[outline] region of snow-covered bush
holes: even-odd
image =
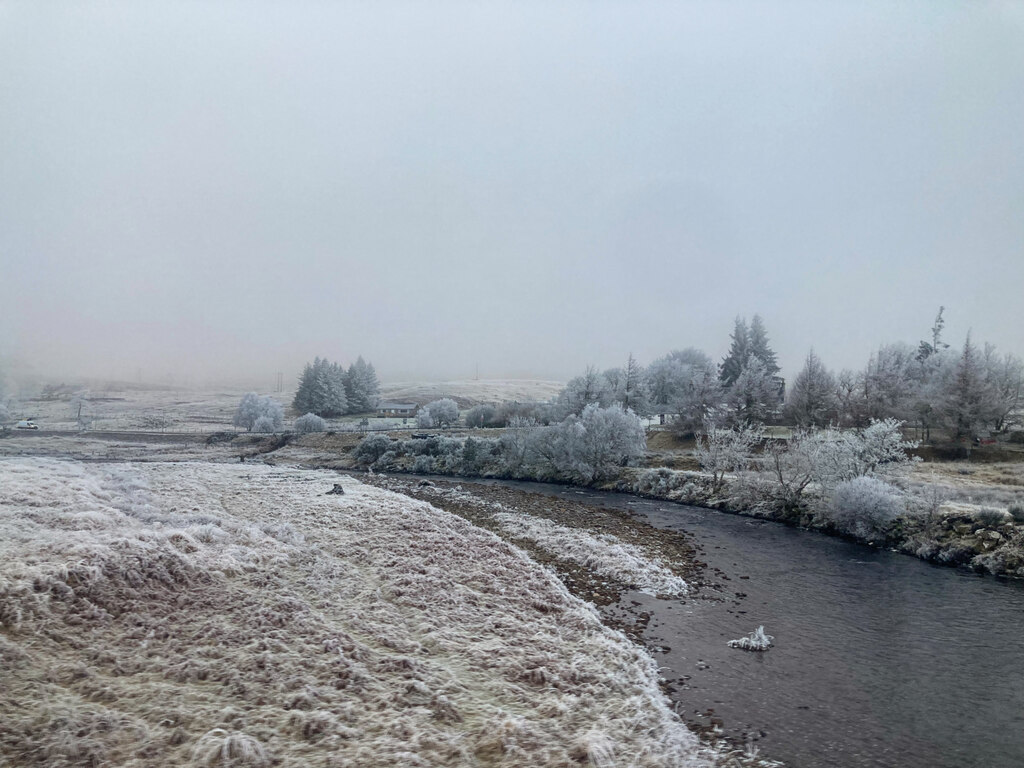
[[[785,445],[774,443],[768,446],[759,464],[775,479],[777,500],[787,507],[794,507],[800,503],[805,491],[813,482],[823,496],[827,497],[836,485],[859,477],[880,474],[891,475],[909,466],[913,460],[906,451],[916,447],[916,443],[902,440],[902,423],[892,419],[873,421],[866,429],[842,431],[834,428],[814,430],[797,430]]]
[[[424,474],[429,474],[434,472],[434,458],[427,455],[421,455],[416,457],[411,466],[411,471],[415,473]]]
[[[367,466],[371,465],[375,462],[386,452],[392,450],[394,441],[385,434],[372,434],[365,437],[356,447],[353,452],[353,456],[356,461],[363,466]]]
[[[571,415],[559,424],[548,427],[535,427],[528,432],[526,451],[526,464],[539,477],[549,476],[580,482],[591,482],[608,476],[614,468],[626,466],[646,451],[646,435],[638,417],[616,402],[604,409],[594,402],[584,408],[580,416]]]
[[[828,516],[838,530],[862,538],[871,538],[884,530],[885,526],[905,511],[905,504],[898,490],[878,478],[867,476],[862,476],[839,483],[832,492],[827,511]]]
[[[372,464],[372,468],[377,471],[390,471],[394,470],[396,466],[395,462],[397,458],[397,454],[393,449],[385,452]]]
[[[475,428],[491,426],[496,413],[495,407],[488,404],[483,404],[472,407],[468,410],[465,416],[466,427]]]
[[[457,403],[449,397],[433,401],[422,408],[417,415],[417,425],[422,428],[445,427],[449,426],[458,420],[459,412]]]
[[[326,428],[326,423],[324,419],[312,413],[308,413],[295,420],[294,427],[295,431],[300,434],[304,434],[318,432],[324,432]]]
[[[248,431],[271,432],[281,429],[283,425],[284,414],[283,407],[269,396],[260,396],[252,391],[243,396],[233,418],[233,425],[244,428]],[[270,428],[257,428],[257,424],[261,418],[269,420]]]
[[[731,429],[718,429],[712,424],[705,424],[706,434],[698,438],[695,450],[696,457],[702,469],[712,474],[715,490],[719,490],[723,484],[726,473],[741,471],[751,464],[753,448],[763,440],[764,433],[762,425],[749,425]]]
[[[251,430],[251,431],[259,433],[273,433],[275,430],[275,424],[272,418],[264,415],[259,417],[255,422]]]
[[[737,648],[750,651],[767,651],[773,644],[774,637],[766,634],[763,626],[760,626],[748,636],[735,640],[728,641],[727,645],[732,648]]]

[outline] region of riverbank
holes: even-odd
[[[577,487],[632,493],[643,497],[687,504],[796,526],[874,547],[890,549],[940,565],[956,567],[1000,577],[1024,579],[1024,463],[980,463],[931,461],[917,464],[900,480],[906,512],[867,531],[839,530],[810,486],[799,504],[777,504],[762,474],[726,475],[718,485],[703,471],[653,466],[616,468],[610,477]],[[254,462],[339,470],[372,469],[378,472],[428,474],[454,478],[500,478],[550,481],[550,478],[510,477],[487,461],[485,438],[439,438],[420,441],[391,440],[389,444],[399,450],[384,450],[375,456],[357,456],[362,437],[352,433],[324,433],[305,435],[216,434],[199,441],[162,443],[150,434],[141,441],[104,439],[87,433],[82,436],[8,436],[0,442],[0,455],[53,455],[92,461],[116,460]],[[466,443],[471,439],[476,443],[474,459],[466,462]],[[406,453],[404,446],[415,443],[416,453]],[[649,461],[666,458],[653,453]],[[681,464],[675,453],[672,464]]]
[[[737,593],[727,574],[703,561],[693,539],[684,532],[655,526],[633,512],[609,506],[595,505],[591,497],[582,502],[494,484],[434,478],[368,474],[360,476],[360,481],[424,501],[492,532],[528,553],[533,560],[553,570],[573,595],[597,606],[605,624],[618,630],[657,657],[668,650],[664,640],[647,633],[652,614],[641,601],[650,601],[650,606],[674,605],[680,608],[698,603],[735,604]],[[680,713],[689,730],[739,765],[771,765],[773,761],[757,757],[758,729],[734,729],[725,734],[722,719],[706,707],[685,709]],[[671,576],[686,582],[681,591],[657,593],[642,582],[652,571],[665,570]],[[551,523],[540,529],[547,534],[554,526],[557,537],[535,535],[536,527],[524,534],[522,528],[504,524],[509,513]],[[683,701],[677,694],[686,688],[685,679],[660,679],[663,692]],[[587,548],[585,557],[575,556],[574,539]]]
[[[205,462],[87,463],[38,458],[0,459],[0,656],[6,675],[0,698],[0,751],[11,766],[129,765],[341,766],[450,765],[568,766],[625,763],[642,768],[755,766],[769,763],[704,747],[679,721],[659,689],[656,663],[643,650],[603,623],[594,608],[571,594],[552,573],[500,538],[435,506],[351,479],[342,480],[343,494],[325,494],[339,479],[334,472]]]

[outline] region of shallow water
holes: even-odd
[[[658,527],[688,531],[724,587],[723,601],[702,600],[666,601],[638,594],[623,602],[633,610],[651,612],[646,639],[669,649],[658,657],[665,678],[674,681],[680,713],[692,717],[712,708],[728,734],[742,741],[753,736],[763,756],[785,761],[790,768],[905,766],[911,768],[1024,767],[1024,582],[995,580],[768,522],[631,496],[587,491],[555,485],[515,482],[504,485],[634,511]],[[776,645],[763,655],[727,648],[726,641],[744,636],[763,623]]]

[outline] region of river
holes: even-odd
[[[657,527],[690,533],[713,577],[724,586],[717,599],[664,600],[631,593],[618,609],[652,614],[644,639],[665,649],[657,655],[663,674],[677,689],[672,695],[689,720],[712,708],[726,734],[740,742],[753,738],[762,755],[783,761],[791,768],[971,768],[1018,768],[1024,765],[1024,581],[999,581],[769,522],[632,496],[530,482],[501,482],[509,487],[570,498],[574,501],[631,510]],[[776,643],[766,654],[729,649],[726,641],[742,637],[763,624]]]

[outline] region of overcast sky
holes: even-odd
[[[674,348],[696,346],[721,359],[736,315],[760,313],[790,379],[812,345],[830,368],[860,367],[880,342],[925,339],[940,303],[946,306],[947,340],[959,344],[968,330],[1006,351],[1024,354],[1024,2],[927,2],[245,3],[54,3],[0,1],[0,352],[43,373],[210,381],[243,375],[271,387],[276,370],[291,378],[316,354],[347,363],[362,353],[386,380],[467,378],[568,378],[586,367],[621,365],[631,350],[644,364]]]

